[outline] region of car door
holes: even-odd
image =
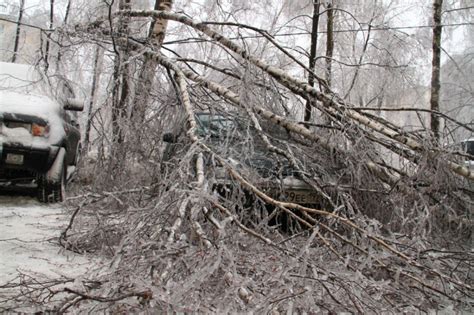
[[[66,134],[65,137],[66,157],[67,165],[75,164],[76,158],[76,154],[78,153],[78,149],[80,140],[80,135],[79,124],[77,119],[77,115],[78,114],[66,111],[63,111],[63,121],[64,129]]]

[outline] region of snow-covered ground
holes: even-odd
[[[27,196],[7,196],[0,193],[0,304],[6,293],[5,284],[11,281],[17,284],[19,272],[33,277],[48,278],[74,277],[79,276],[94,265],[89,257],[72,253],[61,248],[57,241],[61,231],[68,223],[69,218],[60,204],[48,205],[39,203],[35,198]]]

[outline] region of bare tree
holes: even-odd
[[[141,68],[138,79],[137,93],[136,93],[134,98],[131,116],[138,124],[143,123],[147,107],[149,106],[151,90],[155,79],[157,65],[153,58],[146,57]],[[148,36],[150,43],[154,49],[160,49],[165,37],[167,25],[167,20],[160,18],[156,20],[153,20],[149,29]],[[170,11],[173,4],[173,0],[155,0],[154,9],[157,10]]]
[[[43,56],[44,60],[45,68],[45,72],[48,72],[50,60],[49,55],[50,55],[51,37],[51,32],[54,26],[54,0],[50,0],[49,21],[49,30],[47,34],[46,44],[44,54]]]
[[[11,62],[15,62],[17,57],[19,46],[19,42],[21,34],[21,25],[22,23],[24,10],[25,0],[20,0],[20,5],[18,19],[17,23],[16,32],[14,43],[13,54],[11,60]]]
[[[131,65],[127,62],[130,55],[130,48],[126,45],[118,45],[114,42],[114,51],[116,55],[114,69],[114,81],[112,112],[112,130],[114,146],[119,145],[124,142],[125,132],[125,126],[124,121],[126,120],[127,108],[131,91],[130,90],[130,85],[131,75],[130,71]],[[117,31],[123,36],[129,36],[130,28],[130,18],[124,14],[118,23]],[[131,0],[120,0],[119,5],[119,10],[127,12],[131,10]],[[109,13],[112,9],[112,6],[109,7]]]
[[[63,22],[63,26],[65,26],[67,25],[71,9],[72,0],[68,0],[66,8]],[[63,50],[59,49],[57,54],[56,63],[56,67],[58,70],[61,63],[62,55],[62,51]],[[58,43],[61,44],[62,38],[62,36],[60,36],[58,40]]]
[[[334,35],[333,31],[334,25],[334,13],[332,0],[328,1],[326,7],[327,17],[326,32],[327,30],[326,49],[326,79],[328,88],[331,88],[332,82],[332,61],[334,49]]]
[[[433,23],[432,54],[432,63],[431,86],[431,95],[430,102],[432,111],[437,112],[439,111],[440,90],[441,86],[440,84],[441,40],[442,31],[441,20],[443,0],[434,0],[433,5]],[[431,131],[435,141],[440,142],[440,119],[437,115],[433,114],[431,116]]]
[[[320,5],[319,1],[314,1],[313,4],[312,28],[311,31],[311,40],[310,49],[309,64],[308,83],[309,85],[314,86],[315,81],[314,76],[316,62],[316,58],[318,38],[319,15],[320,9]],[[311,101],[307,99],[305,110],[304,121],[310,121],[312,108]]]
[[[90,96],[89,105],[86,112],[86,127],[84,135],[83,146],[86,153],[89,148],[91,137],[91,129],[94,112],[93,111],[94,107],[97,97],[100,79],[102,70],[103,54],[103,49],[97,45],[95,49],[94,55],[93,74],[91,85],[91,89]]]

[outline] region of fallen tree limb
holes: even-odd
[[[334,95],[329,96],[319,91],[305,82],[292,77],[282,70],[272,66],[259,59],[254,57],[236,44],[222,35],[214,31],[205,24],[196,22],[183,15],[176,14],[162,11],[130,11],[125,12],[131,16],[142,16],[140,17],[152,16],[155,18],[161,18],[173,20],[182,23],[195,29],[205,34],[250,62],[270,75],[280,83],[299,95],[313,97],[320,101],[324,106],[326,110],[346,116],[371,129],[408,147],[416,152],[422,151],[423,147],[418,141],[405,134],[399,130],[395,130],[382,122],[374,120],[353,109],[354,106],[349,105],[339,99]],[[457,174],[474,181],[474,173],[466,167],[450,161],[447,164],[450,169]]]

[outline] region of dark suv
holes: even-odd
[[[197,123],[197,133],[200,138],[217,153],[224,157],[236,168],[245,172],[248,177],[252,177],[259,188],[265,191],[275,198],[300,204],[317,204],[321,199],[317,192],[305,182],[299,178],[298,173],[290,166],[286,160],[270,153],[263,143],[258,142],[259,137],[255,135],[255,131],[242,119],[218,113],[199,112],[194,115]],[[162,170],[166,175],[174,166],[177,152],[183,148],[185,143],[186,123],[177,123],[174,132],[164,134],[163,139],[167,143],[163,156],[163,162],[165,166]],[[217,185],[226,186],[231,180],[223,167],[208,158],[205,162]],[[248,141],[250,136],[253,141]]]
[[[58,202],[63,201],[65,194],[65,188],[68,176],[68,167],[76,164],[79,148],[80,135],[77,114],[70,111],[81,111],[83,107],[82,103],[75,100],[73,90],[67,80],[58,76],[49,78],[44,75],[36,68],[28,65],[0,62],[0,187],[31,185],[37,187],[37,197],[42,202]]]

